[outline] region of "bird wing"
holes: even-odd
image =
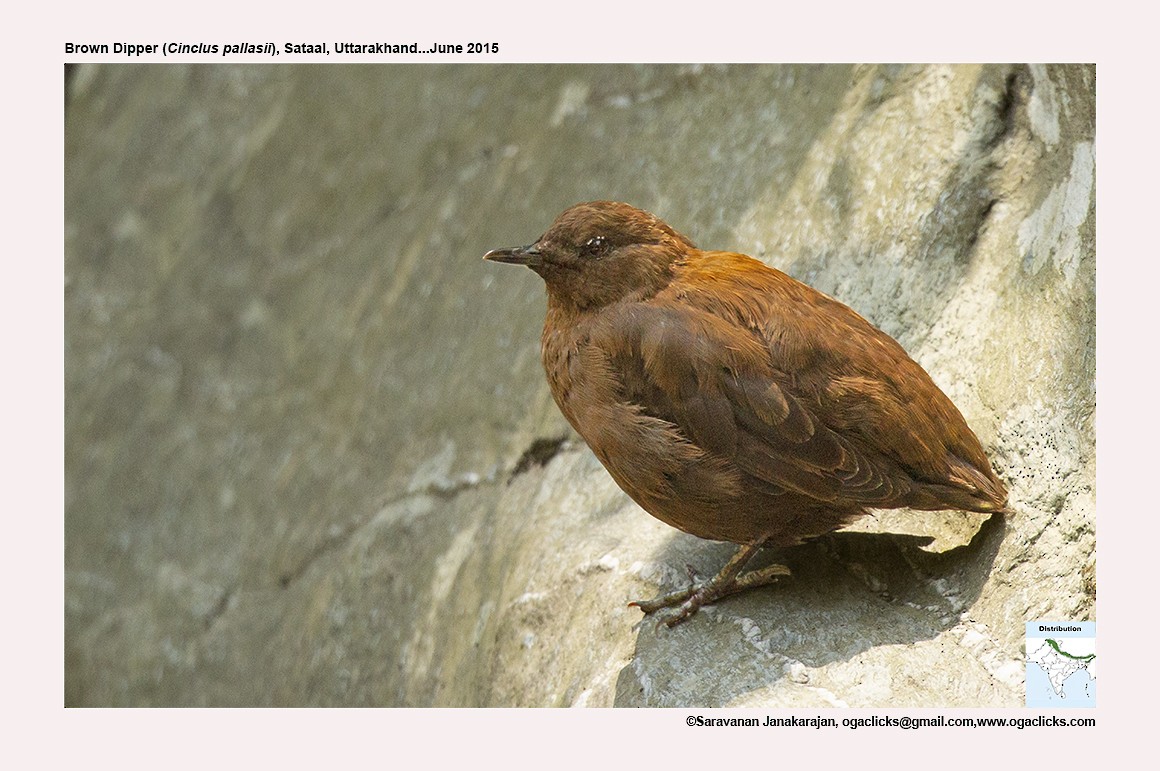
[[[649,301],[632,305],[644,324],[665,324],[664,332],[641,330],[642,340],[651,337],[658,361],[641,373],[650,382],[666,367],[693,375],[684,385],[663,376],[686,416],[687,428],[709,439],[741,429],[732,446],[736,464],[760,480],[784,474],[783,483],[825,500],[834,495],[874,506],[903,505],[931,509],[952,507],[980,512],[1003,509],[1007,495],[980,444],[959,411],[900,345],[845,305],[749,257],[727,252],[699,252],[677,281]],[[705,416],[726,414],[721,396],[728,398],[734,425],[710,426]],[[726,370],[717,371],[718,386],[713,387],[712,363],[732,362]],[[709,389],[703,394],[687,393],[690,382]],[[681,364],[684,349],[695,353],[691,361]],[[729,352],[714,356],[713,347]]]
[[[592,342],[604,350],[620,379],[626,400],[639,406],[643,412],[674,424],[690,441],[716,456],[727,458],[743,472],[777,490],[792,490],[823,502],[873,506],[888,504],[909,492],[907,477],[888,458],[872,457],[856,443],[825,425],[804,398],[794,393],[788,377],[774,368],[768,346],[756,335],[726,319],[685,303],[656,298],[648,302],[604,309],[592,333]]]

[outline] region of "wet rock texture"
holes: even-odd
[[[1095,68],[1082,66],[130,66],[100,65],[70,72],[66,119],[66,703],[72,705],[693,706],[1021,706],[1023,622],[1094,618]],[[632,505],[567,426],[550,399],[537,356],[545,294],[535,274],[482,263],[487,248],[529,242],[568,204],[596,198],[620,199],[653,211],[701,245],[748,252],[841,299],[900,340],[964,412],[1011,489],[1012,514],[996,519],[899,512],[775,555],[795,572],[780,585],[729,600],[660,635],[627,602],[686,582],[686,563],[710,576],[733,548],[676,533]]]

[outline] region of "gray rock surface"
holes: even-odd
[[[1083,66],[102,66],[83,66],[72,75],[66,113],[66,703],[71,705],[698,706],[1017,706],[1023,703],[1023,622],[1094,618],[1095,69]],[[960,407],[1011,488],[1012,515],[989,519],[901,512],[775,555],[795,572],[778,586],[733,598],[660,635],[627,602],[683,583],[686,563],[711,575],[733,549],[683,535],[650,518],[618,489],[554,408],[539,365],[538,343],[545,293],[534,273],[480,262],[486,249],[532,241],[563,207],[596,197],[624,200],[655,212],[701,245],[748,252],[841,299],[900,340]]]

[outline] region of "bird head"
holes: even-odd
[[[673,267],[694,244],[653,215],[624,203],[605,201],[594,201],[574,205],[559,215],[546,232],[531,245],[493,250],[484,255],[485,260],[528,266],[545,280],[551,302],[581,310],[597,309],[622,300],[639,300],[653,296],[671,281]]]

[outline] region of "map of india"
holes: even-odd
[[[1094,706],[1095,700],[1096,663],[1094,622],[1070,622],[1066,623],[1035,622],[1027,624],[1026,646],[1027,656],[1027,706],[1069,706],[1073,707]]]

